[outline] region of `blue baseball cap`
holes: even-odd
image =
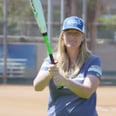
[[[62,31],[63,30],[64,31],[70,29],[74,29],[79,31],[83,33],[85,33],[84,23],[83,19],[76,16],[72,16],[67,18],[64,20]]]

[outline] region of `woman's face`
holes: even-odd
[[[79,48],[81,43],[84,39],[84,34],[76,30],[71,30],[73,29],[64,31],[63,36],[64,43],[66,47],[74,47]]]

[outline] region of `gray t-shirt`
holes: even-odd
[[[92,94],[90,98],[86,99],[84,99],[78,96],[72,92],[66,87],[61,88],[63,89],[58,89],[54,83],[52,79],[49,84],[49,91],[48,108],[48,116],[98,116],[96,110],[96,92]],[[93,55],[88,59],[89,60],[85,62],[81,68],[81,69],[77,75],[74,79],[71,80],[76,81],[80,83],[83,83],[84,79],[85,79],[86,75],[91,74],[91,75],[95,75],[100,79],[101,79],[102,73],[101,67],[101,63],[100,58],[94,55]],[[50,62],[49,58],[47,58],[44,62],[40,70],[46,70],[49,68],[47,67]]]

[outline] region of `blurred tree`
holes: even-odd
[[[107,14],[108,15],[103,15],[103,16],[99,18],[99,25],[97,27],[97,34],[100,38],[109,39],[114,39],[116,28],[116,16],[115,15]]]
[[[90,38],[89,47],[94,53],[96,41],[96,32],[98,20],[99,19],[101,15],[104,11],[106,7],[109,2],[108,1],[110,0],[107,0],[104,2],[100,0],[88,0],[87,7],[87,26],[89,33],[89,40]]]
[[[24,34],[28,25],[25,24],[27,23],[30,18],[30,21],[32,17],[30,16],[32,16],[31,13],[32,13],[30,7],[29,2],[26,0],[18,0],[18,4],[16,0],[12,0],[12,2],[9,0],[8,1],[8,10],[9,8],[8,13],[8,22],[9,32],[10,30],[9,34],[16,33],[17,35],[17,32],[21,34]],[[12,29],[12,33],[11,31]]]
[[[101,10],[102,4],[101,5],[100,0],[91,0],[93,1],[89,0],[88,0],[87,9],[87,26],[89,33],[89,39],[90,39],[89,43],[89,47],[94,53],[96,38],[96,25],[98,21],[98,19],[101,14]]]
[[[88,0],[86,1],[87,3],[87,19],[86,23],[87,21],[86,27],[87,25],[87,32],[89,33],[88,36],[90,37],[88,37],[90,41],[89,42],[89,47],[93,52],[95,48],[96,32],[96,28],[98,20],[100,16],[104,11],[106,7],[109,2],[108,1],[110,0]],[[65,11],[66,11],[65,15],[66,17],[72,15],[76,15],[81,17],[82,15],[82,0],[65,0],[65,9],[66,7]]]
[[[76,15],[81,16],[82,14],[82,0],[64,0],[65,4],[65,16],[67,17],[71,15]]]
[[[25,34],[26,36],[26,31],[29,30],[31,34],[30,35],[33,33],[35,35],[36,31],[33,29],[35,29],[35,25],[31,23],[29,25],[30,21],[35,21],[32,11],[30,7],[29,0],[8,0],[8,29],[9,33],[14,35],[15,34]],[[105,8],[109,2],[109,0],[86,0],[87,4],[87,22],[86,27],[87,25],[88,38],[90,39],[90,43],[89,45],[90,49],[94,51],[95,44],[96,32],[96,25],[98,21],[99,16],[103,13]],[[76,15],[82,17],[82,0],[64,0],[65,4],[65,17],[72,15]],[[55,7],[54,11],[55,15],[55,21],[59,19],[60,11],[59,9]],[[0,0],[0,22],[2,19],[2,15],[1,17],[3,10],[2,12],[3,6],[3,0]],[[46,11],[45,16],[47,13],[47,5],[44,10]],[[56,27],[54,28],[58,30],[59,29],[59,25],[58,28],[58,29]],[[2,25],[1,21],[0,24],[1,25]],[[38,31],[36,27],[37,33]],[[45,2],[46,4],[46,1]]]
[[[90,39],[89,43],[89,47],[94,53],[95,48],[96,40],[97,27],[98,21],[100,17],[106,9],[107,6],[109,2],[109,0],[95,0],[91,1],[93,0],[88,0],[87,9],[87,26],[89,33],[89,39]]]
[[[12,2],[9,0],[8,1],[8,7],[9,11],[8,9],[9,15],[9,21],[14,21],[15,20],[19,21],[19,19],[23,17],[23,21],[25,18],[25,20],[29,18],[32,18],[30,17],[32,13],[31,10],[30,5],[28,0],[21,0],[15,1],[17,0],[12,0]]]

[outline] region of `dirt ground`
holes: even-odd
[[[0,85],[0,116],[47,116],[47,105],[48,91],[47,87],[44,91],[40,92],[36,92],[34,91],[32,86],[30,85],[26,86],[18,85]],[[116,86],[102,86],[104,87],[99,87],[97,91],[98,97],[97,108],[99,115],[100,116],[116,116]]]

